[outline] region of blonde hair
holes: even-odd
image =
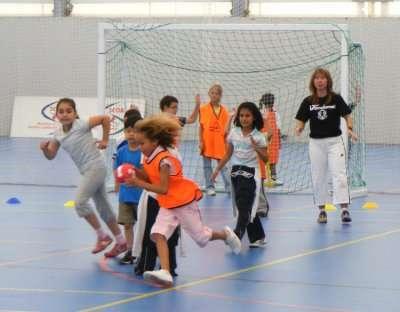
[[[173,147],[177,137],[181,128],[177,120],[163,114],[147,117],[142,120],[138,121],[135,125],[135,129],[139,132],[143,133],[145,137],[152,141],[157,141],[159,145],[165,148]]]
[[[210,94],[211,90],[216,89],[219,93],[221,96],[223,92],[223,89],[221,85],[216,83],[212,84],[208,91]]]
[[[319,75],[325,77],[327,80],[327,92],[328,96],[326,102],[326,104],[330,102],[334,93],[333,90],[333,83],[331,75],[329,71],[323,68],[316,68],[312,75],[310,79],[309,85],[309,89],[311,93],[312,103],[314,104],[318,102],[318,98],[317,91],[315,87],[314,82],[315,78]]]

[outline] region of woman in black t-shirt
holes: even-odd
[[[353,131],[353,125],[351,115],[351,110],[340,95],[332,92],[332,79],[329,71],[319,68],[314,71],[311,77],[309,85],[311,95],[305,98],[301,104],[296,116],[297,123],[295,129],[296,135],[300,135],[304,128],[306,122],[310,120],[310,133],[309,152],[310,156],[314,201],[320,210],[318,220],[319,223],[327,223],[327,215],[325,211],[325,204],[329,202],[328,181],[328,177],[332,176],[333,196],[333,204],[340,204],[342,210],[341,215],[342,222],[347,223],[352,222],[348,208],[350,197],[346,167],[346,149],[340,126],[341,117],[345,118],[348,134],[352,140],[356,140],[357,136]]]

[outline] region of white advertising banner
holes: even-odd
[[[53,133],[59,124],[55,121],[55,110],[57,101],[61,97],[16,96],[14,102],[11,131],[11,137],[35,137],[42,138],[51,137]],[[145,103],[144,99],[107,99],[108,104],[105,109],[105,113],[109,115],[112,119],[111,126],[110,135],[117,139],[123,134],[123,116],[126,110],[135,105],[141,112],[144,116],[145,107]],[[75,97],[74,99],[79,117],[82,119],[87,119],[91,116],[98,115],[99,110],[97,98]]]

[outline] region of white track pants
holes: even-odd
[[[347,157],[343,140],[341,136],[334,137],[319,139],[310,138],[309,146],[309,150],[311,165],[312,180],[314,196],[314,202],[318,207],[330,202],[330,197],[328,191],[328,179],[330,175],[332,177],[333,197],[333,204],[349,204],[349,192],[346,162]]]

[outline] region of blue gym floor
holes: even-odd
[[[367,160],[368,183],[373,191],[366,197],[354,199],[351,206],[353,221],[352,225],[341,225],[339,211],[328,212],[328,225],[316,224],[317,211],[313,207],[312,196],[305,194],[290,195],[268,194],[271,207],[269,218],[263,219],[268,241],[266,248],[249,250],[247,239],[244,240],[241,254],[234,256],[222,242],[212,242],[203,249],[196,246],[187,236],[183,237],[184,256],[178,251],[178,275],[174,288],[164,289],[147,284],[133,274],[132,266],[120,266],[116,260],[106,260],[100,255],[92,255],[90,251],[95,241],[94,234],[86,223],[77,217],[73,209],[64,207],[65,202],[73,199],[75,189],[71,187],[34,186],[36,180],[50,179],[56,185],[71,173],[70,165],[64,165],[65,154],[53,162],[44,161],[38,152],[36,140],[30,145],[26,141],[18,142],[4,139],[0,142],[1,168],[0,202],[2,225],[0,229],[0,311],[191,311],[322,311],[326,312],[353,311],[400,311],[400,214],[398,202],[400,195],[398,177],[400,173],[398,147],[386,151],[379,147],[372,147]],[[205,223],[215,228],[234,224],[229,196],[219,193],[216,197],[205,197],[200,203]],[[366,201],[378,202],[379,208],[370,210],[361,208]],[[12,182],[16,175],[29,177],[24,185]],[[7,204],[6,199],[17,197],[21,204]],[[115,194],[110,194],[112,200],[117,208]],[[387,153],[389,161],[382,161],[382,156]],[[11,162],[22,166],[10,166]]]

